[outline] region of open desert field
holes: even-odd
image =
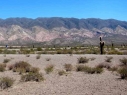
[[[123,79],[121,79],[119,74],[115,71],[114,72],[110,70],[107,68],[103,68],[103,72],[101,73],[94,73],[92,74],[81,71],[76,70],[76,69],[79,64],[78,59],[81,57],[85,57],[89,59],[88,62],[81,64],[81,66],[88,66],[92,68],[96,67],[99,64],[105,64],[111,67],[117,67],[121,64],[120,59],[125,58],[127,58],[127,56],[125,55],[104,55],[84,54],[80,55],[76,54],[72,55],[66,54],[53,54],[55,55],[47,54],[42,54],[41,53],[40,58],[37,59],[37,54],[23,55],[25,54],[9,54],[5,56],[2,53],[0,56],[0,63],[2,64],[5,59],[9,59],[9,62],[5,62],[6,66],[6,70],[4,72],[0,72],[0,77],[7,77],[5,76],[15,79],[14,84],[10,87],[6,89],[1,89],[0,91],[0,95],[127,95],[127,80]],[[44,80],[39,82],[32,81],[24,82],[21,81],[21,76],[25,73],[14,72],[14,70],[9,70],[8,67],[16,63],[22,61],[29,63],[32,67],[36,67],[40,69],[39,72],[43,74]],[[45,68],[49,66],[53,66],[53,70],[52,70],[46,73],[46,69]],[[105,61],[107,57],[112,57],[111,62],[107,62]],[[70,68],[68,65],[69,70],[68,71],[65,65],[66,64],[71,64]],[[61,69],[65,73],[61,74],[60,74]]]

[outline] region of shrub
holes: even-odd
[[[50,61],[52,59],[50,58],[46,58],[46,61]]]
[[[107,57],[107,55],[105,61],[110,63],[113,58],[114,57]]]
[[[118,71],[119,75],[120,73],[121,79],[123,79],[127,78],[127,67],[123,67],[119,69]]]
[[[103,72],[103,68],[101,68],[95,67],[94,69],[97,74],[98,74]]]
[[[122,58],[124,59],[120,59],[120,61],[122,64],[123,65],[127,65],[127,58]]]
[[[41,55],[39,53],[36,57],[36,59],[40,59]]]
[[[28,55],[27,53],[26,57],[30,57],[29,53]]]
[[[94,74],[95,72],[95,68],[88,67],[85,71],[86,73],[90,74]]]
[[[42,51],[42,48],[41,47],[37,47],[37,51]]]
[[[63,70],[59,70],[61,71],[58,71],[58,74],[61,76],[67,73]]]
[[[51,73],[53,71],[54,67],[54,65],[48,65],[47,67],[46,65],[45,71],[47,74]]]
[[[44,80],[44,78],[42,74],[40,73],[34,73],[30,72],[26,74],[21,76],[21,81],[25,82],[30,81],[34,81],[39,82]]]
[[[81,63],[88,63],[89,59],[88,59],[85,57],[80,57],[79,59],[78,57],[78,61],[79,65]]]
[[[71,64],[65,64],[64,67],[66,71],[72,71],[73,67]]]
[[[5,70],[6,64],[0,64],[0,72],[4,72]]]
[[[29,70],[31,66],[29,63],[23,61],[19,61],[19,62],[14,63],[16,64],[10,65],[9,70],[11,70],[12,68],[13,72],[18,72],[23,73],[28,72],[28,68]]]
[[[87,66],[81,65],[77,65],[76,67],[76,71],[85,71],[86,67]]]
[[[101,63],[96,66],[99,68],[105,68],[110,69],[111,68],[110,64],[106,63]]]
[[[5,89],[12,86],[14,82],[15,81],[11,78],[7,77],[4,77],[0,79],[0,85],[1,89]]]
[[[108,70],[111,71],[113,72],[118,70],[118,68],[114,66],[115,67],[112,67]]]
[[[10,60],[11,59],[4,59],[3,63],[8,63]]]
[[[96,58],[93,57],[89,59],[92,61],[96,59]]]
[[[31,67],[30,72],[35,73],[39,73],[39,68],[35,67]]]

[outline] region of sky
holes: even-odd
[[[0,0],[0,18],[3,19],[9,18],[11,17],[15,18],[16,17],[21,17],[32,18],[34,19],[40,17],[54,17],[75,18],[80,18],[78,19],[84,18],[84,19],[88,18],[92,18],[109,19],[115,19],[125,21],[127,21],[127,0]]]

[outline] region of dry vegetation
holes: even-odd
[[[62,95],[81,95],[78,93],[82,92],[86,94],[88,94],[85,92],[91,93],[87,95],[91,95],[95,93],[97,94],[95,95],[102,95],[106,93],[106,92],[110,95],[110,94],[115,95],[126,95],[127,90],[127,86],[125,85],[127,82],[127,57],[123,55],[95,55],[91,54],[85,55],[77,55],[77,53],[81,54],[81,53],[85,53],[89,52],[87,48],[84,52],[84,48],[79,47],[79,48],[53,49],[45,49],[46,55],[43,55],[44,50],[40,48],[27,50],[27,49],[22,50],[22,53],[26,55],[27,56],[21,55],[8,55],[6,53],[6,58],[1,55],[0,58],[1,63],[0,66],[0,85],[1,89],[4,89],[8,88],[8,93],[4,90],[0,93],[4,93],[6,95],[10,95],[8,94],[13,93],[13,95],[17,95],[19,90],[20,88],[23,89],[22,95],[30,95],[28,91],[32,92],[35,94],[33,91],[35,91],[37,95],[41,94],[46,95],[53,95],[53,93],[55,93],[55,95],[59,95],[63,92],[66,93]],[[94,51],[94,54],[98,54],[98,49],[92,48],[92,54]],[[30,54],[30,53],[35,51],[38,53],[36,54]],[[48,55],[49,51],[52,52],[53,55]],[[12,56],[13,56],[14,59],[10,61],[10,60]],[[109,51],[105,51],[105,53],[109,54]],[[102,92],[98,94],[98,92],[102,90],[103,92]],[[120,92],[118,94],[114,91],[116,91]],[[102,87],[105,85],[106,89]],[[74,90],[77,92],[72,92],[72,90]],[[110,88],[111,90],[112,91],[108,92]],[[97,88],[101,89],[101,90],[97,90]],[[16,88],[18,91],[14,91]],[[79,53],[79,49],[81,50],[80,53]],[[49,90],[54,91],[54,92],[49,92],[51,91]],[[66,54],[68,55],[62,55],[64,54],[62,53]],[[26,89],[24,88],[28,89],[30,90],[24,90]],[[59,89],[60,93],[57,91]],[[113,52],[116,50],[112,50]],[[81,85],[80,89],[79,85]],[[33,90],[36,89],[37,91]],[[40,82],[43,81],[45,82]],[[38,82],[40,83],[35,83]],[[115,87],[117,88],[112,88]],[[51,88],[50,90],[48,89]],[[93,91],[92,93],[90,92]],[[83,95],[85,94],[80,94]]]

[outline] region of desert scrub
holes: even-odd
[[[1,89],[5,89],[11,87],[13,85],[14,81],[12,78],[7,77],[4,77],[0,78],[0,85]]]
[[[114,58],[112,57],[108,57],[106,56],[105,62],[109,62],[109,63],[113,61],[110,61]]]
[[[4,64],[0,64],[0,72],[4,72],[6,67],[6,66],[5,62]]]
[[[39,53],[36,57],[36,59],[40,59],[41,55]]]
[[[3,63],[8,63],[10,60],[11,59],[4,59]]]
[[[58,73],[61,77],[63,75],[67,73],[63,70],[59,70]]]
[[[94,68],[95,72],[95,73],[99,74],[103,72],[103,68],[96,67]]]
[[[47,74],[48,74],[52,72],[53,72],[54,67],[55,66],[51,64],[51,65],[46,66],[45,71]]]
[[[30,55],[28,54],[26,54],[26,57],[30,57]]]
[[[96,58],[93,57],[89,59],[92,61],[96,59]]]
[[[85,57],[82,57],[78,58],[78,63],[80,64],[84,63],[88,63],[89,59]]]
[[[118,70],[118,67],[114,66],[115,67],[112,67],[108,70],[111,71],[113,72]]]
[[[40,69],[36,67],[31,67],[30,70],[30,72],[35,73],[39,73],[39,71]]]
[[[46,61],[50,61],[52,59],[50,58],[46,58]]]
[[[111,64],[105,63],[101,63],[99,64],[95,67],[101,68],[105,68],[110,69],[111,68]]]
[[[124,57],[123,59],[120,59],[120,61],[122,64],[123,65],[127,65],[127,58]]]
[[[88,67],[84,67],[86,68],[85,71],[86,73],[91,74],[96,74],[94,73],[99,74],[103,72],[103,68],[95,67],[96,68]]]
[[[87,66],[82,65],[78,65],[76,66],[76,70],[77,72],[81,71],[85,71],[87,68]]]
[[[31,67],[32,66],[28,63],[23,61],[18,61],[20,62],[16,62],[15,64],[9,66],[9,70],[13,70],[13,72],[18,72],[22,73],[29,72],[29,71]]]
[[[71,64],[65,64],[64,67],[66,71],[72,71],[73,67]]]
[[[118,72],[120,75],[121,79],[126,79],[127,77],[127,67],[123,67],[119,69]]]
[[[39,82],[44,80],[44,78],[42,74],[40,73],[34,73],[30,72],[26,74],[21,76],[21,81],[25,82],[30,81],[34,81]]]

